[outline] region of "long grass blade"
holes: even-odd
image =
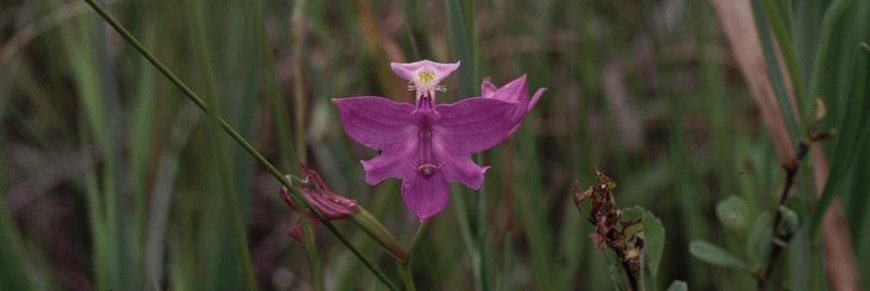
[[[291,190],[291,194],[302,203],[304,207],[316,215],[317,219],[368,268],[388,287],[392,290],[397,290],[394,284],[367,258],[354,247],[335,227],[331,222],[325,219],[321,213],[307,202],[285,176],[279,171],[230,125],[220,117],[218,113],[210,110],[203,100],[196,94],[182,81],[164,65],[118,22],[94,0],[84,0],[126,40],[156,68],[204,112],[216,119],[222,129],[238,143],[253,157],[262,165],[284,186]]]

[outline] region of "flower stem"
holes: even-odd
[[[425,220],[419,225],[417,230],[408,248],[407,258],[405,262],[400,264],[402,272],[402,278],[405,285],[405,289],[408,291],[414,291],[416,290],[413,278],[412,261],[413,263],[412,256],[413,252],[417,244],[423,235],[428,225],[429,221]]]
[[[391,290],[399,290],[374,263],[366,257],[344,237],[330,221],[326,220],[322,213],[310,205],[292,185],[288,179],[280,172],[230,125],[215,112],[210,111],[202,99],[164,65],[127,30],[94,0],[84,0],[108,23],[126,40],[187,97],[199,107],[202,111],[216,119],[224,131],[240,145],[246,151],[270,172],[283,186],[287,187],[292,196],[299,200],[303,206],[313,213],[324,226],[343,244],[383,283]]]
[[[387,250],[392,257],[399,263],[405,263],[408,254],[391,233],[384,227],[382,223],[375,218],[372,214],[362,207],[358,206],[357,211],[352,214],[351,218],[357,226],[361,230],[371,237]]]
[[[777,208],[785,204],[786,200],[791,189],[794,187],[795,181],[801,162],[808,152],[811,144],[829,136],[826,134],[811,134],[809,138],[799,143],[794,157],[787,160],[782,163],[782,167],[786,174],[784,181],[784,185],[777,204]],[[767,265],[763,272],[757,276],[757,284],[759,290],[767,290],[768,283],[772,275],[775,264],[784,247],[782,243],[775,243],[779,236],[777,230],[779,225],[783,218],[781,211],[777,211],[772,227],[771,243],[770,244],[771,251],[768,258]],[[786,241],[789,238],[781,238]]]

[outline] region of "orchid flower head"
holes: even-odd
[[[334,99],[343,129],[354,141],[381,152],[373,158],[361,161],[367,184],[374,185],[386,179],[393,178],[402,179],[401,194],[404,204],[422,221],[432,217],[444,209],[449,198],[449,184],[453,182],[461,183],[475,190],[481,187],[488,167],[477,165],[471,155],[494,147],[514,132],[531,106],[524,76],[498,89],[487,81],[481,86],[491,86],[483,97],[473,97],[449,104],[436,104],[434,94],[441,89],[440,82],[458,67],[460,63],[444,64],[424,60],[407,64],[390,64],[394,72],[410,82],[417,94],[415,103],[398,103],[382,97],[363,96]],[[536,102],[542,90],[532,99]]]
[[[452,63],[439,63],[425,60],[409,63],[391,63],[391,69],[398,75],[409,82],[408,90],[416,91],[416,98],[434,98],[436,91],[442,91],[446,90],[444,86],[440,85],[441,81],[448,76],[459,67],[460,62]]]

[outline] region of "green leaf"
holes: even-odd
[[[771,218],[769,212],[764,212],[759,214],[754,223],[747,239],[747,254],[750,265],[750,270],[755,271],[766,264],[770,245],[771,235]]]
[[[665,229],[661,221],[649,211],[644,211],[643,218],[644,240],[644,247],[643,251],[646,259],[645,266],[649,267],[651,273],[654,277],[657,276],[665,244],[666,234]]]
[[[867,93],[870,89],[867,79],[870,81],[870,47],[865,42],[857,48],[852,70],[852,84],[846,108],[837,128],[839,133],[836,138],[836,143],[833,149],[833,156],[831,160],[831,170],[822,195],[818,202],[810,222],[811,237],[817,237],[819,227],[823,221],[825,211],[837,193],[846,192],[846,189],[840,189],[850,174],[849,170],[855,162],[859,147],[863,144],[870,131],[870,98],[867,98]]]
[[[726,267],[749,270],[745,262],[735,257],[725,250],[705,241],[697,240],[691,242],[689,246],[689,250],[692,255],[698,259],[707,263],[719,266]]]
[[[797,230],[800,225],[800,221],[797,213],[784,205],[782,205],[777,208],[782,218],[781,222],[777,226],[777,238],[787,240],[791,238]],[[786,241],[782,243],[788,243]]]
[[[743,198],[733,195],[718,203],[716,207],[716,214],[721,223],[728,228],[732,230],[743,230],[747,226],[749,218],[749,213],[747,204]]]
[[[806,221],[807,217],[807,206],[806,202],[802,197],[796,196],[791,196],[787,198],[784,204],[786,207],[793,211],[797,214],[798,221],[802,222]]]
[[[668,287],[667,291],[687,291],[688,289],[687,283],[685,281],[677,280],[676,280],[672,282],[672,284]]]

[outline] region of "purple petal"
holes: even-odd
[[[545,89],[543,88],[537,90],[531,101],[529,100],[528,93],[528,88],[525,74],[502,87],[482,95],[485,97],[510,102],[514,102],[518,103],[517,109],[514,114],[511,120],[514,124],[510,131],[507,133],[506,137],[512,136],[518,129],[525,115],[535,106]],[[486,87],[493,85],[486,80],[482,84],[482,88]]]
[[[535,93],[532,98],[529,104],[528,109],[527,111],[531,111],[535,106],[544,92],[546,91],[546,88],[539,88]]]
[[[332,99],[338,109],[340,120],[345,132],[354,140],[359,143],[371,148],[384,151],[399,148],[410,138],[412,138],[416,128],[411,117],[411,113],[415,107],[409,103],[397,103],[387,99],[379,97],[363,96],[338,99]]]
[[[444,172],[445,178],[448,182],[459,182],[474,190],[479,190],[484,180],[484,174],[489,167],[482,167],[477,165],[472,159],[472,155],[468,153],[442,142],[434,142],[433,149],[438,159],[443,165],[439,170]]]
[[[515,119],[516,123],[512,129],[508,133],[506,136],[509,137],[511,136],[518,130],[522,120],[526,113],[530,112],[537,103],[542,94],[546,91],[546,88],[539,88],[536,92],[532,99],[528,104],[527,108],[524,113],[521,110],[519,115],[515,115]]]
[[[418,81],[418,73],[424,70],[434,73],[434,79],[429,82],[436,84],[448,76],[459,67],[461,62],[451,63],[439,63],[426,60],[410,63],[391,63],[391,69],[402,78],[409,81]]]
[[[518,104],[501,101],[493,98],[486,98],[476,97],[467,99],[451,104],[444,104],[436,106],[436,110],[441,114],[441,118],[437,124],[433,125],[433,143],[441,142],[452,146],[458,151],[468,153],[476,153],[491,148],[503,140],[508,132],[515,124],[513,117]]]
[[[416,149],[418,140],[416,136],[417,129],[414,117],[411,113],[416,108],[408,103],[397,103],[384,98],[376,97],[352,97],[341,99],[333,99],[333,103],[337,106],[342,126],[349,136],[356,141],[371,148],[382,151],[380,155],[372,159],[361,162],[366,173],[366,182],[372,186],[388,178],[403,178],[405,165]]]
[[[520,77],[499,88],[493,93],[491,98],[496,99],[507,102],[521,103],[528,101],[528,89],[526,81],[526,74]]]
[[[492,98],[495,93],[498,89],[495,85],[491,83],[490,78],[486,78],[482,81],[481,86],[481,97],[488,98]]]
[[[402,187],[402,199],[407,208],[413,212],[417,217],[421,221],[428,219],[443,210],[449,198],[449,183],[445,180],[441,171],[437,171],[431,175],[425,176],[417,171],[409,170],[403,180]]]
[[[402,147],[398,147],[394,150],[383,152],[378,156],[369,160],[361,161],[366,175],[365,179],[368,184],[375,185],[389,178],[402,178],[409,162],[415,154],[419,140],[415,138],[406,140]]]
[[[315,208],[328,220],[334,220],[346,218],[356,212],[357,208],[356,200],[349,199],[336,195],[328,195],[324,193],[319,193],[303,192],[305,197],[311,205]]]

